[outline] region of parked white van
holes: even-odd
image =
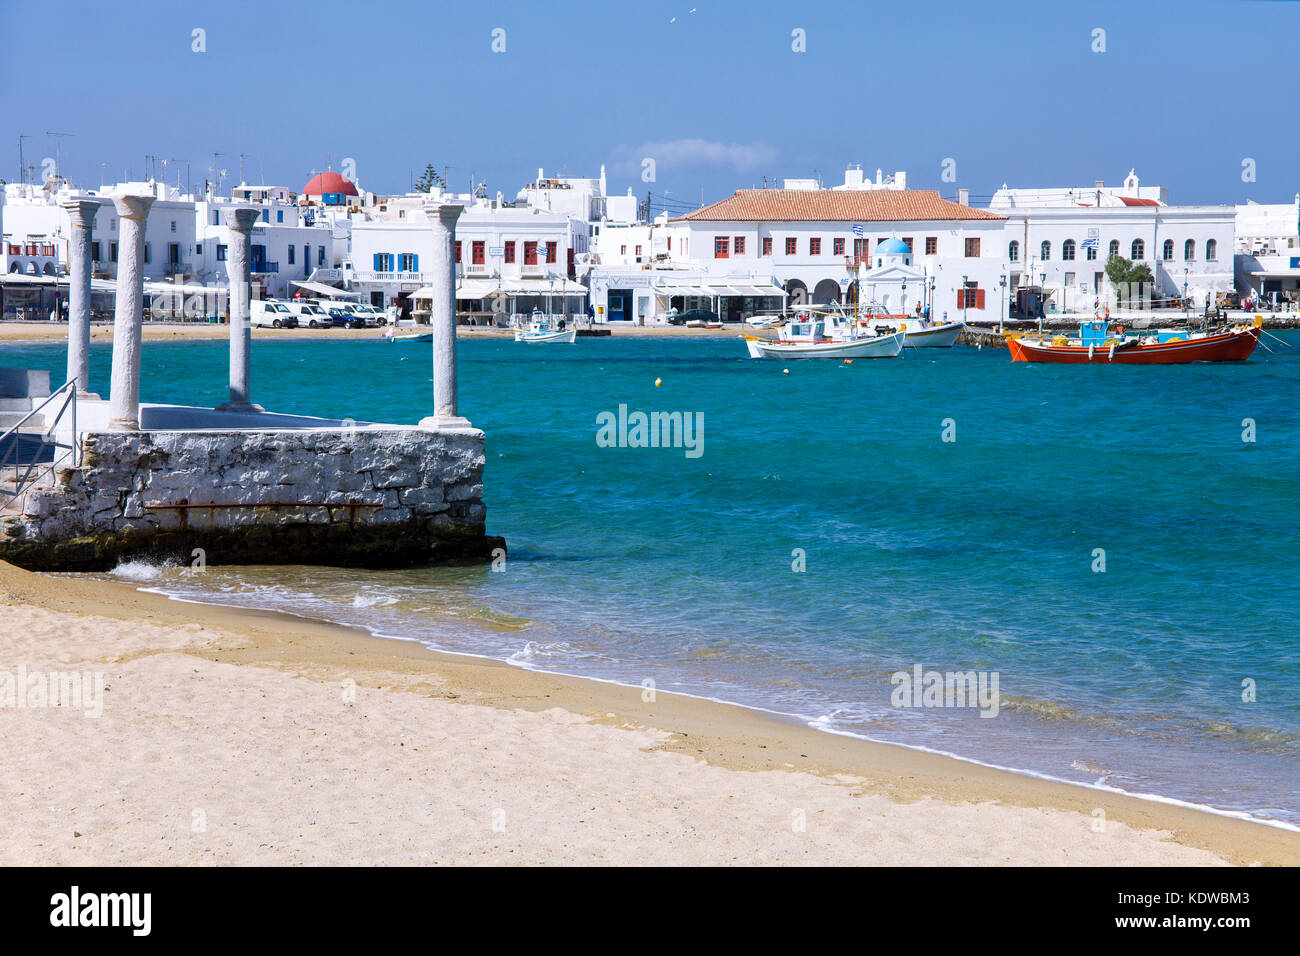
[[[290,308],[296,313],[300,326],[305,325],[310,328],[329,328],[334,325],[330,317],[319,305],[304,301],[290,302]]]
[[[254,327],[297,328],[299,324],[298,318],[285,303],[272,299],[270,300],[256,300],[251,303],[251,322]]]

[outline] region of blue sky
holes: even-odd
[[[144,173],[147,154],[188,162],[189,178],[200,183],[214,160],[236,181],[242,152],[245,179],[301,187],[312,172],[353,159],[360,184],[377,192],[404,191],[426,163],[446,168],[453,189],[468,190],[471,175],[510,196],[542,166],[548,174],[593,175],[606,163],[611,188],[695,206],[771,178],[821,176],[835,184],[847,163],[909,171],[911,185],[951,194],[966,185],[977,202],[1002,184],[1036,186],[1118,183],[1133,166],[1145,184],[1165,183],[1174,202],[1286,202],[1300,189],[1300,135],[1290,100],[1300,3],[1263,0],[1202,0],[1069,3],[897,2],[585,2],[274,2],[67,2],[56,5],[0,3],[0,76],[7,92],[0,129],[0,177],[17,179],[19,133],[28,164],[61,154],[63,173],[83,186]],[[956,183],[940,180],[945,158],[955,161]],[[641,180],[645,157],[655,159],[655,181]],[[195,29],[205,30],[206,53],[193,52]],[[1241,179],[1244,160],[1255,160],[1255,182]],[[496,28],[504,29],[505,52],[492,52]],[[795,29],[804,31],[806,52],[793,51]],[[172,162],[166,178],[184,177],[186,164]],[[1104,30],[1105,52],[1093,52],[1097,29]]]

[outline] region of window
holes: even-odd
[[[322,245],[318,249],[318,265],[323,267],[326,263],[326,247]]]
[[[913,237],[904,237],[902,240],[906,246],[909,253],[913,252]]]
[[[925,244],[925,255],[937,255],[937,237],[926,237]]]
[[[729,237],[721,236],[715,236],[715,245],[714,254],[716,259],[729,257]]]
[[[454,261],[459,264],[462,260],[462,241],[456,240],[454,247]]]
[[[787,237],[785,240],[785,255],[797,255],[797,237]]]
[[[201,243],[195,245],[195,256],[203,256],[203,246]]]
[[[1184,249],[1184,260],[1195,260],[1195,240],[1191,239],[1185,240]]]
[[[283,210],[277,210],[277,223],[283,223],[284,217]]]
[[[1094,261],[1097,257],[1097,249],[1095,245],[1089,245],[1086,249],[1085,259],[1089,261]]]
[[[733,249],[735,254],[739,256],[745,253],[746,242],[744,236],[736,236],[733,240]]]
[[[514,241],[505,242],[503,247],[504,261],[507,265],[515,263],[516,245]]]
[[[868,268],[870,267],[869,252],[869,240],[865,238],[854,239],[854,259],[860,262],[865,262]]]
[[[1074,285],[1076,278],[1076,273],[1072,272],[1066,272],[1064,275],[1064,283],[1067,288]]]
[[[218,244],[216,248],[216,257],[217,261],[227,261],[227,246],[223,244]],[[113,245],[113,260],[116,261],[116,242]]]
[[[147,264],[151,262],[151,243],[146,242],[144,245],[144,262]]]
[[[626,255],[627,245],[623,243],[620,247],[620,255]]]
[[[287,248],[287,260],[289,265],[294,265],[296,261],[295,258],[295,246],[291,244]]]
[[[1075,260],[1076,247],[1075,240],[1068,239],[1063,242],[1061,251],[1062,255],[1062,260],[1071,261]]]
[[[1012,262],[1019,262],[1019,251],[1020,247],[1019,242],[1014,240],[1009,243],[1008,252],[1008,259]]]
[[[414,272],[418,271],[418,255],[407,253],[399,255],[399,261],[398,270],[404,272]]]
[[[965,249],[965,257],[970,258],[980,257],[980,238],[966,238],[964,243]]]
[[[1174,242],[1170,239],[1166,239],[1162,248],[1162,260],[1169,261],[1174,258]]]
[[[266,223],[269,222],[269,210],[264,208],[261,212],[261,216],[262,222]]]
[[[809,256],[819,256],[821,253],[821,237],[811,237],[809,240]]]
[[[171,219],[170,224],[170,232],[175,233],[176,231],[176,221]]]
[[[115,240],[110,243],[110,259],[113,263],[118,261],[118,244]],[[223,254],[220,258],[224,258]],[[219,247],[220,249],[225,247]]]
[[[92,241],[91,246],[91,259],[96,262],[101,261],[100,250],[100,243],[97,241]]]
[[[537,254],[538,250],[538,245],[537,241],[524,241],[524,259],[523,264],[535,266],[538,262]]]
[[[985,305],[985,291],[978,288],[977,282],[967,281],[963,288],[957,289],[957,309],[983,309]]]
[[[842,238],[835,238],[833,241],[833,256],[843,256],[845,249],[845,240]]]
[[[1134,239],[1131,245],[1131,254],[1130,258],[1135,262],[1144,259],[1145,249],[1143,240],[1139,239]]]
[[[546,262],[549,264],[553,264],[557,263],[557,257],[558,245],[557,241],[548,241],[546,244]]]
[[[472,242],[472,263],[476,265],[481,265],[485,264],[485,241],[481,240],[476,240]]]
[[[1205,259],[1208,261],[1215,261],[1217,258],[1217,240],[1213,239],[1208,239],[1205,244]]]
[[[1118,240],[1113,240],[1109,243],[1108,252],[1108,257],[1117,257],[1119,254],[1119,244]]]
[[[642,255],[642,245],[638,244],[635,247],[635,256],[639,259]]]
[[[1051,257],[1051,245],[1050,241],[1043,241],[1040,246],[1040,260],[1045,261],[1050,261]]]
[[[770,257],[773,253],[773,242],[772,237],[768,236],[762,238],[762,255]]]

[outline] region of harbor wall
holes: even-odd
[[[435,430],[415,427],[370,425],[363,428],[195,431],[100,431],[84,434],[81,466],[59,470],[53,485],[28,492],[21,513],[0,518],[0,559],[34,570],[106,570],[125,559],[142,558],[177,564],[304,564],[371,567],[411,566],[450,560],[485,560],[503,541],[486,535],[482,479],[485,437],[476,429]]]

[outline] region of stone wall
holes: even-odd
[[[365,425],[354,428],[289,430],[97,432],[84,436],[82,466],[60,471],[54,486],[29,492],[21,514],[0,518],[0,559],[35,570],[103,570],[133,556],[190,565],[194,549],[201,548],[208,564],[294,563],[374,567],[410,566],[449,560],[485,560],[503,541],[486,536],[483,500],[484,433],[471,429],[436,431],[410,427]]]

